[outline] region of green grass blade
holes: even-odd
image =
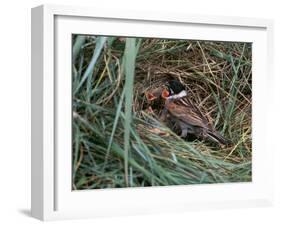
[[[178,40],[163,39],[85,36],[85,42],[78,39],[79,35],[74,35],[72,53],[75,57],[72,74],[73,98],[73,144],[72,148],[73,186],[74,190],[87,189],[99,189],[129,187],[184,185],[188,184],[234,182],[251,181],[252,168],[251,159],[252,154],[251,137],[251,119],[252,79],[251,62],[252,48],[250,43],[245,43],[206,41]],[[179,138],[180,129],[175,125],[159,121],[164,102],[156,100],[152,102],[147,102],[146,93],[170,79],[177,79],[183,82],[190,91],[190,99],[198,105],[203,114],[207,116],[213,127],[232,141],[228,146],[221,146],[198,137],[191,136],[186,139]]]
[[[136,39],[134,38],[126,38],[126,43],[124,56],[124,60],[125,82],[125,97],[126,95],[125,102],[125,109],[124,142],[124,148],[125,156],[124,160],[125,170],[125,177],[127,187],[129,185],[128,176],[128,154],[130,147],[130,132],[131,128],[132,110],[133,92],[133,88],[135,69],[135,61],[137,52],[136,43]]]
[[[85,42],[86,36],[84,35],[78,35],[76,38],[75,42],[73,46],[73,62],[75,62],[79,53],[80,53],[82,46]]]
[[[74,95],[77,93],[86,80],[91,81],[92,75],[97,61],[100,55],[104,45],[107,39],[107,37],[97,37],[96,40],[96,46],[94,51],[90,62],[85,72],[84,73],[80,82],[74,91]]]
[[[125,89],[124,89],[120,98],[119,103],[117,107],[116,114],[114,121],[112,130],[108,145],[106,152],[106,156],[105,157],[103,169],[105,169],[109,155],[111,146],[113,141],[114,135],[116,131],[116,129],[121,112],[122,105],[124,97],[125,91]]]

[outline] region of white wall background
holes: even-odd
[[[53,3],[47,0],[43,1],[39,0],[10,0],[1,2],[0,15],[1,30],[0,41],[0,142],[0,225],[38,225],[43,223],[29,216],[30,200],[30,83],[30,8],[45,3]],[[164,11],[198,14],[223,15],[271,18],[275,20],[275,87],[275,101],[276,105],[272,111],[272,116],[269,120],[272,124],[272,134],[276,151],[275,156],[275,169],[274,176],[275,180],[276,200],[274,207],[266,208],[201,211],[172,214],[153,215],[84,220],[52,222],[47,224],[54,225],[159,225],[229,225],[281,225],[281,198],[280,194],[281,188],[281,156],[278,143],[280,135],[280,118],[281,113],[280,104],[280,80],[281,43],[281,15],[278,1],[268,0],[257,1],[237,0],[228,1],[224,0],[199,0],[193,1],[183,0],[160,1],[144,0],[139,1],[107,0],[100,1],[90,0],[58,0],[52,2],[57,4],[84,5],[94,7],[125,9]]]

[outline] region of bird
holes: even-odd
[[[160,85],[160,87],[152,88],[146,91],[145,94],[146,99],[150,102],[151,102],[159,98],[161,95],[163,91],[163,89]]]
[[[178,125],[181,130],[181,137],[186,138],[188,134],[193,134],[197,137],[213,141],[219,144],[226,145],[230,143],[230,141],[222,136],[213,126],[209,120],[203,114],[197,106],[188,97],[188,93],[183,84],[177,80],[171,80],[166,83],[167,88],[163,90],[161,95],[165,100],[164,110],[162,112],[161,118],[166,118],[167,114],[170,114],[172,120]]]

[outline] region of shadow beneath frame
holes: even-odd
[[[20,209],[17,211],[23,215],[28,216],[26,217],[31,217],[31,210],[29,209]]]

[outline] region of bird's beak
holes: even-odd
[[[161,96],[163,99],[167,99],[169,96],[170,94],[165,88],[162,92]]]
[[[152,101],[156,99],[157,97],[151,93],[146,93],[146,96],[147,100]]]
[[[145,95],[148,101],[152,101],[159,98],[161,96],[163,88],[162,87],[158,87],[160,88],[153,89],[146,92]]]

